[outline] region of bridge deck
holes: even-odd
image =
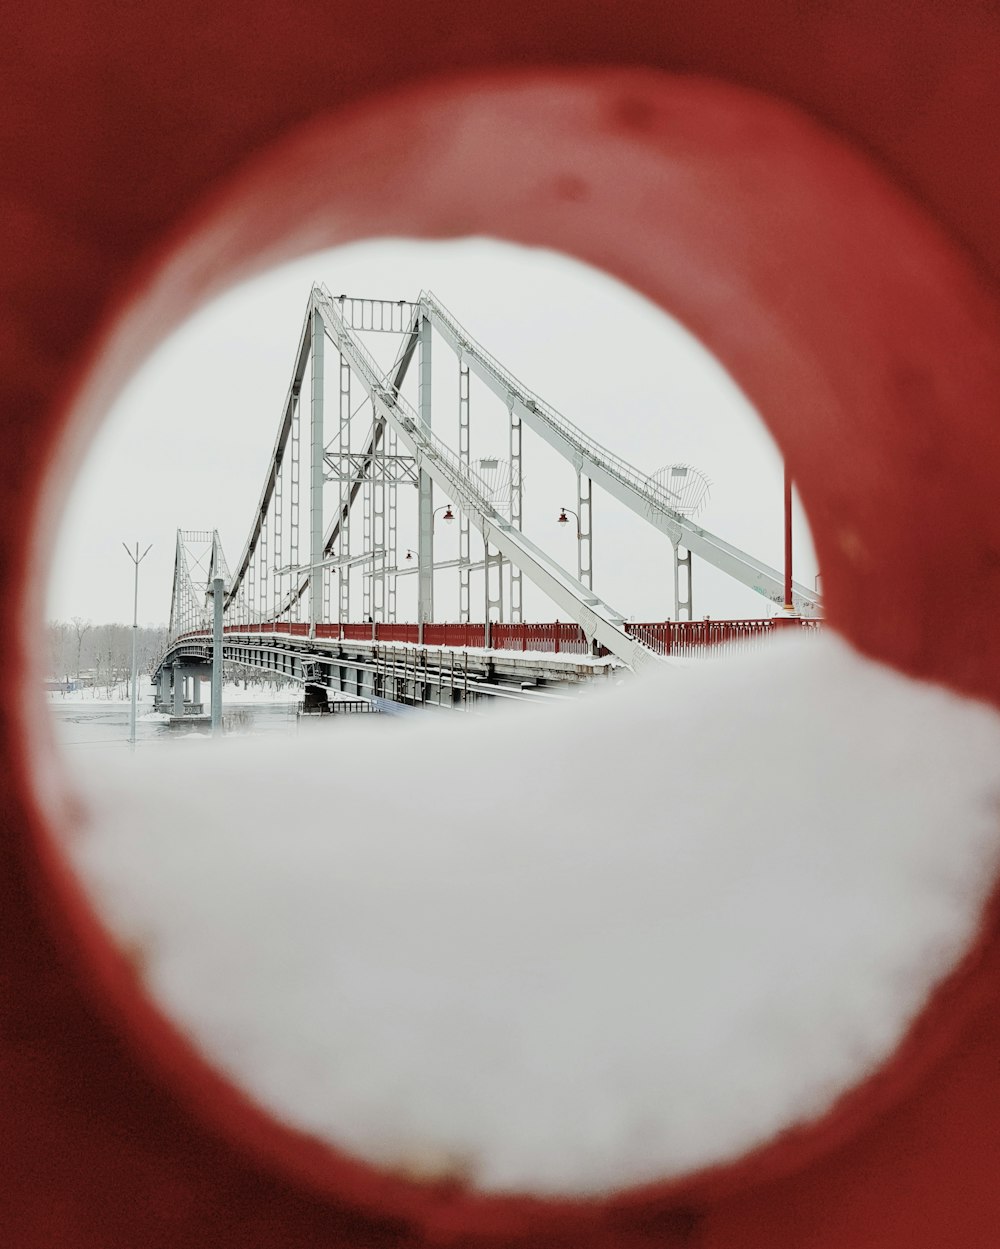
[[[224,627],[222,660],[278,673],[290,679],[367,699],[376,699],[412,705],[466,706],[487,698],[537,702],[563,698],[622,667],[620,659],[594,647],[578,626],[562,622],[489,626],[479,625],[429,624],[421,631],[416,625],[372,623],[316,626],[311,635],[308,623],[273,621]],[[663,622],[627,625],[649,650],[668,658],[756,648],[777,631],[795,626],[813,633],[820,626],[816,620],[773,618],[744,621]],[[175,638],[153,673],[155,682],[169,665],[200,666],[211,662],[213,642],[208,630],[195,630]]]

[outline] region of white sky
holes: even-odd
[[[140,623],[164,623],[169,613],[176,529],[218,529],[231,566],[240,556],[267,467],[311,283],[323,280],[333,292],[396,300],[430,288],[496,359],[585,431],[648,473],[672,462],[690,462],[713,481],[711,497],[697,523],[778,568],[782,565],[781,465],[778,454],[751,405],[716,361],[681,326],[620,282],[562,255],[483,240],[433,244],[396,240],[369,242],[308,257],[243,285],[210,304],[164,342],[133,376],[96,437],[66,506],[49,586],[48,617],[129,622],[132,608],[132,567],[120,543],[154,544],[140,571]],[[594,589],[627,616],[653,621],[673,614],[671,546],[656,530],[595,487]],[[575,471],[524,428],[525,531],[574,574],[576,566],[575,534],[554,522],[560,505],[576,505]],[[695,559],[694,615],[717,618],[768,615],[767,601]],[[506,454],[505,409],[477,387],[472,394],[472,455]],[[434,429],[455,447],[457,364],[442,343],[435,343]],[[817,567],[802,513],[796,519],[795,579],[812,586]],[[415,491],[400,488],[399,557],[415,542]],[[457,618],[456,572],[437,574],[437,618]],[[525,582],[525,619],[555,619],[559,611]],[[414,619],[415,577],[399,580],[399,619]],[[438,526],[438,559],[457,555],[457,529]],[[366,335],[368,349],[392,358],[399,340]],[[483,619],[482,590],[472,583],[472,619]],[[472,533],[472,559],[481,558],[481,541]],[[360,582],[351,616],[361,619]],[[328,364],[329,407],[337,411]]]

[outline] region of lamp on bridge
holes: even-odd
[[[434,522],[439,512],[443,512],[443,521],[449,523],[456,519],[450,503],[438,508],[432,512],[431,523],[431,531],[433,532],[435,527]],[[416,556],[414,551],[408,548],[403,559],[407,562],[411,562]]]
[[[568,524],[570,515],[576,518],[577,532],[577,538],[582,539],[582,534],[580,528],[579,514],[572,509],[561,507],[559,515],[557,519],[557,523],[564,525]]]

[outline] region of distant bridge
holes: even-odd
[[[776,604],[786,603],[785,575],[694,523],[701,498],[684,465],[650,476],[601,445],[520,382],[471,336],[431,293],[396,302],[330,295],[324,286],[312,287],[259,500],[235,572],[230,571],[216,531],[178,530],[168,648],[155,673],[161,705],[177,710],[198,704],[198,686],[217,634],[221,657],[363,697],[406,703],[465,704],[479,697],[538,697],[625,665],[633,670],[671,655],[756,643],[781,625],[814,628],[822,607],[818,592],[792,582],[792,616],[773,620],[694,622],[691,571],[694,554]],[[667,537],[673,549],[675,621],[636,625],[594,592],[593,519],[595,484]],[[577,569],[571,574],[523,531],[525,429],[538,436],[576,471],[576,508],[563,508],[559,518],[577,529]],[[506,455],[472,456],[473,376],[505,427]],[[544,625],[523,622],[523,577],[544,592],[562,620]],[[456,577],[457,624],[435,621],[435,592],[445,575]],[[435,561],[435,521],[458,524],[458,559]],[[396,620],[399,578],[416,577],[416,622],[406,625]],[[397,349],[389,363],[378,363],[361,336],[393,337]],[[441,403],[441,365],[431,365],[443,341],[454,401]],[[480,587],[483,624],[472,621],[473,583]],[[454,445],[441,438],[445,417],[457,427]],[[415,360],[415,402],[402,390]],[[415,549],[399,541],[409,520]],[[309,398],[308,422],[301,415],[303,391]],[[481,542],[481,555],[472,553],[473,529]],[[435,507],[435,489],[449,502]]]

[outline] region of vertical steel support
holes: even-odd
[[[269,527],[270,507],[262,519],[258,546],[260,562],[259,599],[259,606],[261,618],[266,620],[270,619],[269,606],[269,571],[268,567]]]
[[[268,573],[266,560],[268,543],[268,522],[266,514],[262,522],[260,535],[258,543],[258,613],[261,620],[267,620],[267,603]]]
[[[679,544],[674,544],[674,584],[675,620],[688,619],[693,620],[692,559],[690,550],[683,548]],[[685,598],[681,599],[681,569],[685,569]],[[683,557],[680,553],[682,548],[685,552]]]
[[[418,464],[418,533],[417,544],[418,566],[418,642],[423,643],[424,624],[434,621],[433,593],[434,587],[433,558],[433,486],[430,476]],[[432,420],[431,385],[431,343],[432,329],[430,320],[426,316],[421,318],[418,343],[418,414],[425,427],[430,429]]]
[[[490,647],[490,635],[492,623],[503,623],[503,554],[497,549],[491,549],[487,536],[484,540],[484,581],[485,601],[486,645]]]
[[[374,476],[376,459],[373,451],[367,469],[367,473],[362,486],[363,512],[363,550],[369,561],[363,568],[363,613],[366,621],[372,618],[372,592],[374,568],[373,513]],[[372,425],[372,444],[374,444],[376,420],[373,406]]]
[[[471,578],[470,521],[464,510],[459,513],[459,619],[461,623],[469,623],[471,610],[470,595],[470,582]],[[464,466],[470,466],[470,376],[468,366],[460,359],[459,384],[459,459]]]
[[[388,499],[387,509],[388,527],[387,561],[393,570],[398,564],[397,533],[397,502],[396,457],[398,453],[398,440],[394,429],[387,424],[384,435],[387,440],[387,449],[389,474],[387,483]],[[388,572],[386,610],[386,619],[390,622],[396,622],[396,576],[394,572]]]
[[[221,734],[222,728],[222,666],[224,586],[222,578],[214,578],[212,585],[213,611],[213,653],[211,687],[211,724],[213,736]]]
[[[284,471],[284,452],[275,467],[273,546],[274,588],[274,619],[284,616],[287,603],[284,594],[284,584],[285,574],[277,571],[284,566],[283,554],[284,536],[284,491],[283,487]]]
[[[185,674],[183,668],[178,664],[173,664],[173,690],[172,709],[174,717],[181,717],[184,713],[184,692]]]
[[[294,608],[289,612],[290,617],[297,621],[301,619],[301,598],[299,592],[301,581],[299,558],[300,477],[300,419],[299,398],[297,394],[293,397],[293,406],[290,435],[291,449],[289,471],[290,512],[289,519],[289,564],[291,568],[290,596],[294,597]]]
[[[310,514],[310,636],[315,636],[315,628],[322,620],[323,602],[322,587],[323,539],[324,535],[323,496],[325,474],[324,443],[324,373],[325,339],[323,323],[320,313],[317,308],[313,313],[311,343],[311,389]]]
[[[522,474],[522,419],[514,412],[513,403],[509,402],[509,446],[511,481],[510,506],[510,518],[512,524],[519,532],[522,528],[523,479]],[[510,561],[510,619],[512,623],[521,623],[523,618],[522,591],[522,573],[514,561]]]
[[[372,531],[373,545],[372,617],[377,622],[384,621],[386,606],[386,496],[388,469],[386,456],[388,432],[385,420],[381,417],[378,422],[379,435],[374,450],[372,470]]]
[[[341,481],[339,494],[340,518],[340,529],[338,551],[340,557],[345,560],[350,558],[351,473],[350,466],[351,374],[349,365],[342,351],[340,355],[339,426],[339,439],[338,446]],[[350,591],[351,569],[347,566],[341,566],[338,570],[338,619],[342,624],[350,621]]]
[[[592,521],[592,482],[590,478],[583,476],[578,470],[577,474],[578,522],[578,580],[590,590],[593,590]]]
[[[251,623],[256,610],[257,600],[256,596],[257,566],[257,554],[256,550],[250,555],[247,571],[247,623]]]

